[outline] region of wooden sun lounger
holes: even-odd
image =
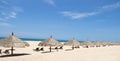
[[[38,49],[40,48],[32,49],[35,51],[44,51],[44,49],[42,48]]]
[[[2,49],[0,49],[0,54],[2,54]]]
[[[6,50],[2,53],[9,54],[10,54],[9,50]]]

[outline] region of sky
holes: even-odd
[[[0,37],[6,37],[10,35],[12,31],[13,32],[14,32],[17,37],[21,38],[25,37],[30,38],[47,38],[52,35],[55,39],[72,39],[74,38],[78,40],[90,40],[95,41],[93,40],[106,41],[120,41],[120,0],[0,0]]]

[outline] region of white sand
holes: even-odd
[[[103,47],[95,48],[97,47],[92,48],[94,47],[90,48],[80,48],[73,50],[69,51],[65,51],[66,49],[70,49],[72,47],[68,46],[65,46],[63,50],[59,50],[58,52],[55,50],[51,50],[54,52],[48,53],[42,53],[42,51],[37,52],[32,50],[38,46],[36,45],[40,42],[36,42],[30,41],[28,42],[30,45],[30,47],[22,48],[15,48],[14,54],[19,53],[19,54],[22,53],[27,53],[31,55],[17,56],[11,57],[0,57],[0,61],[120,61],[120,46]],[[49,49],[48,49],[49,47],[45,47],[45,51],[49,51]],[[8,49],[6,48],[0,47],[0,49],[4,49],[2,50]],[[2,54],[2,55],[6,55],[4,54]],[[1,56],[1,54],[0,55]]]

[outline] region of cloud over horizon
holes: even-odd
[[[120,1],[118,2],[117,2],[113,4],[103,6],[95,11],[89,12],[82,12],[84,13],[79,12],[67,11],[62,11],[61,14],[66,17],[70,17],[72,19],[79,19],[87,17],[96,15],[101,13],[107,10],[111,9],[115,9],[120,7]]]
[[[55,4],[54,0],[45,0],[43,1],[49,4],[54,6]]]

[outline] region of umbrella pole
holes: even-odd
[[[13,45],[11,48],[11,55],[13,55]]]
[[[72,47],[73,51],[74,49],[74,44]]]
[[[51,45],[50,47],[50,53],[51,51]]]

